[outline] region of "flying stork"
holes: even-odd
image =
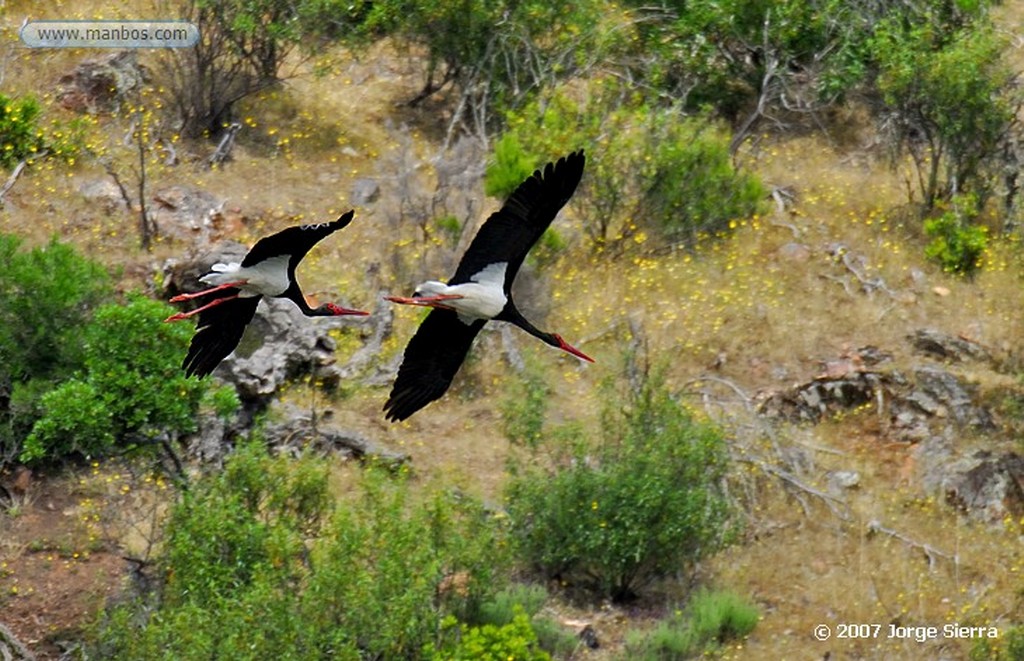
[[[475,337],[488,320],[497,320],[512,323],[544,342],[589,362],[595,362],[556,334],[539,330],[523,317],[511,297],[511,286],[527,254],[574,192],[582,176],[585,162],[584,152],[580,150],[547,165],[519,185],[500,210],[492,214],[477,233],[449,282],[428,281],[418,286],[412,297],[385,297],[393,302],[434,308],[422,323],[406,348],[403,360],[385,408],[387,420],[403,421],[445,393],[462,363]]]
[[[263,296],[290,299],[307,316],[367,315],[364,311],[346,309],[330,302],[313,309],[306,300],[295,278],[296,267],[313,246],[332,233],[345,227],[351,222],[354,212],[350,211],[331,222],[293,226],[257,241],[240,263],[217,263],[199,281],[215,286],[202,291],[175,296],[169,301],[178,302],[216,294],[212,301],[194,310],[171,315],[165,322],[177,321],[199,314],[197,329],[182,365],[187,377],[194,374],[200,379],[211,373],[238,345],[246,327],[253,318],[259,301]]]

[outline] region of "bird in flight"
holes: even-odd
[[[214,287],[202,291],[175,296],[169,301],[177,302],[215,295],[212,301],[194,310],[171,315],[165,321],[172,322],[199,314],[197,329],[182,365],[187,375],[201,378],[211,373],[238,345],[246,327],[253,318],[259,301],[263,296],[290,299],[307,316],[367,315],[367,312],[344,308],[330,302],[313,309],[304,297],[295,276],[296,267],[314,245],[334,232],[345,227],[351,222],[354,212],[349,211],[332,222],[294,226],[259,240],[239,263],[217,263],[199,280]]]
[[[449,282],[428,281],[418,286],[412,297],[385,297],[392,302],[433,308],[408,344],[395,382],[384,408],[387,420],[403,421],[445,393],[464,360],[476,335],[489,320],[505,321],[514,324],[542,341],[586,361],[594,362],[591,358],[565,341],[560,335],[539,330],[523,317],[512,299],[511,286],[527,254],[573,194],[582,176],[585,160],[584,152],[580,150],[545,166],[519,185],[500,210],[492,214],[477,233]]]

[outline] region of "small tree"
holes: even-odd
[[[509,115],[510,130],[496,143],[496,157],[487,172],[487,190],[506,191],[530,163],[535,167],[582,145],[597,145],[587,153],[586,175],[570,204],[582,220],[586,234],[595,248],[621,251],[630,240],[642,241],[641,232],[668,242],[694,243],[699,237],[727,230],[731,221],[754,214],[766,194],[757,178],[734,167],[729,154],[729,138],[716,123],[702,117],[687,117],[676,107],[660,108],[635,97],[621,98],[622,89],[614,85],[595,89],[586,102],[579,102],[563,90],[556,90],[543,100]]]
[[[125,305],[110,304],[97,309],[93,320],[80,331],[83,355],[81,375],[62,383],[41,398],[41,416],[26,439],[21,459],[27,462],[59,459],[74,454],[89,456],[110,454],[116,444],[133,445],[160,444],[167,450],[170,441],[179,434],[193,431],[200,402],[206,389],[206,383],[186,379],[180,368],[181,357],[186,352],[191,334],[189,327],[162,323],[170,310],[166,304],[139,297]]]
[[[924,211],[929,211],[939,202],[960,194],[974,193],[982,207],[992,190],[994,175],[991,166],[1000,153],[1001,145],[1015,119],[1018,102],[1011,93],[1015,75],[1002,59],[1003,43],[992,28],[963,29],[947,40],[940,40],[930,25],[890,21],[882,24],[871,44],[878,66],[878,86],[884,105],[882,120],[889,133],[895,156],[909,154],[913,162]]]
[[[282,77],[281,68],[289,56],[299,47],[307,54],[316,53],[323,42],[345,31],[346,26],[364,12],[363,3],[345,3],[335,0],[180,0],[168,3],[174,7],[173,14],[196,25],[201,37],[193,48],[171,49],[163,61],[172,108],[176,111],[184,136],[195,137],[218,134],[233,121],[234,108],[240,100],[278,82]]]
[[[0,271],[0,467],[20,454],[22,442],[38,415],[39,398],[58,381],[67,377],[80,366],[82,357],[76,337],[89,318],[92,311],[111,291],[109,276],[100,264],[84,259],[71,247],[53,240],[48,245],[21,251],[21,239],[12,235],[0,234],[0,263],[5,265]]]
[[[652,580],[678,572],[719,548],[726,538],[729,508],[719,489],[727,461],[723,440],[718,430],[698,422],[672,398],[659,374],[644,373],[634,387],[608,387],[600,441],[588,444],[579,431],[562,432],[564,445],[547,444],[552,457],[560,451],[568,455],[560,460],[516,467],[506,494],[513,533],[526,560],[546,574],[581,583],[602,595],[623,601]]]

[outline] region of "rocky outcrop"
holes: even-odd
[[[144,66],[139,64],[136,50],[123,50],[101,58],[82,61],[72,72],[61,77],[58,84],[57,100],[65,108],[75,112],[95,114],[116,112],[129,94],[137,92],[150,78],[150,73]]]
[[[977,386],[950,366],[974,363],[977,369],[992,370],[995,362],[990,352],[977,343],[930,329],[922,329],[906,337],[916,353],[946,364],[924,364],[901,370],[889,367],[890,355],[868,346],[834,360],[825,361],[823,373],[807,381],[762,395],[757,410],[764,417],[798,423],[816,423],[827,417],[871,404],[885,423],[880,432],[888,439],[908,444],[906,480],[912,477],[926,492],[940,495],[949,504],[975,519],[995,521],[1024,514],[1024,457],[1014,452],[996,452],[976,448],[981,441],[991,446],[988,439],[998,440],[999,429],[993,413],[979,395]],[[830,490],[836,494],[849,486],[835,474],[829,477]]]

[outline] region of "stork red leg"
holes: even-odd
[[[172,315],[165,319],[165,323],[184,319],[221,304],[239,297],[240,295],[236,294],[231,296],[216,299],[212,302],[188,312],[179,313]]]
[[[170,299],[170,302],[177,302],[194,299],[200,297],[225,289],[239,287],[248,283],[245,281],[238,281],[224,284],[208,289],[197,292],[186,294],[182,294],[175,296]]]

